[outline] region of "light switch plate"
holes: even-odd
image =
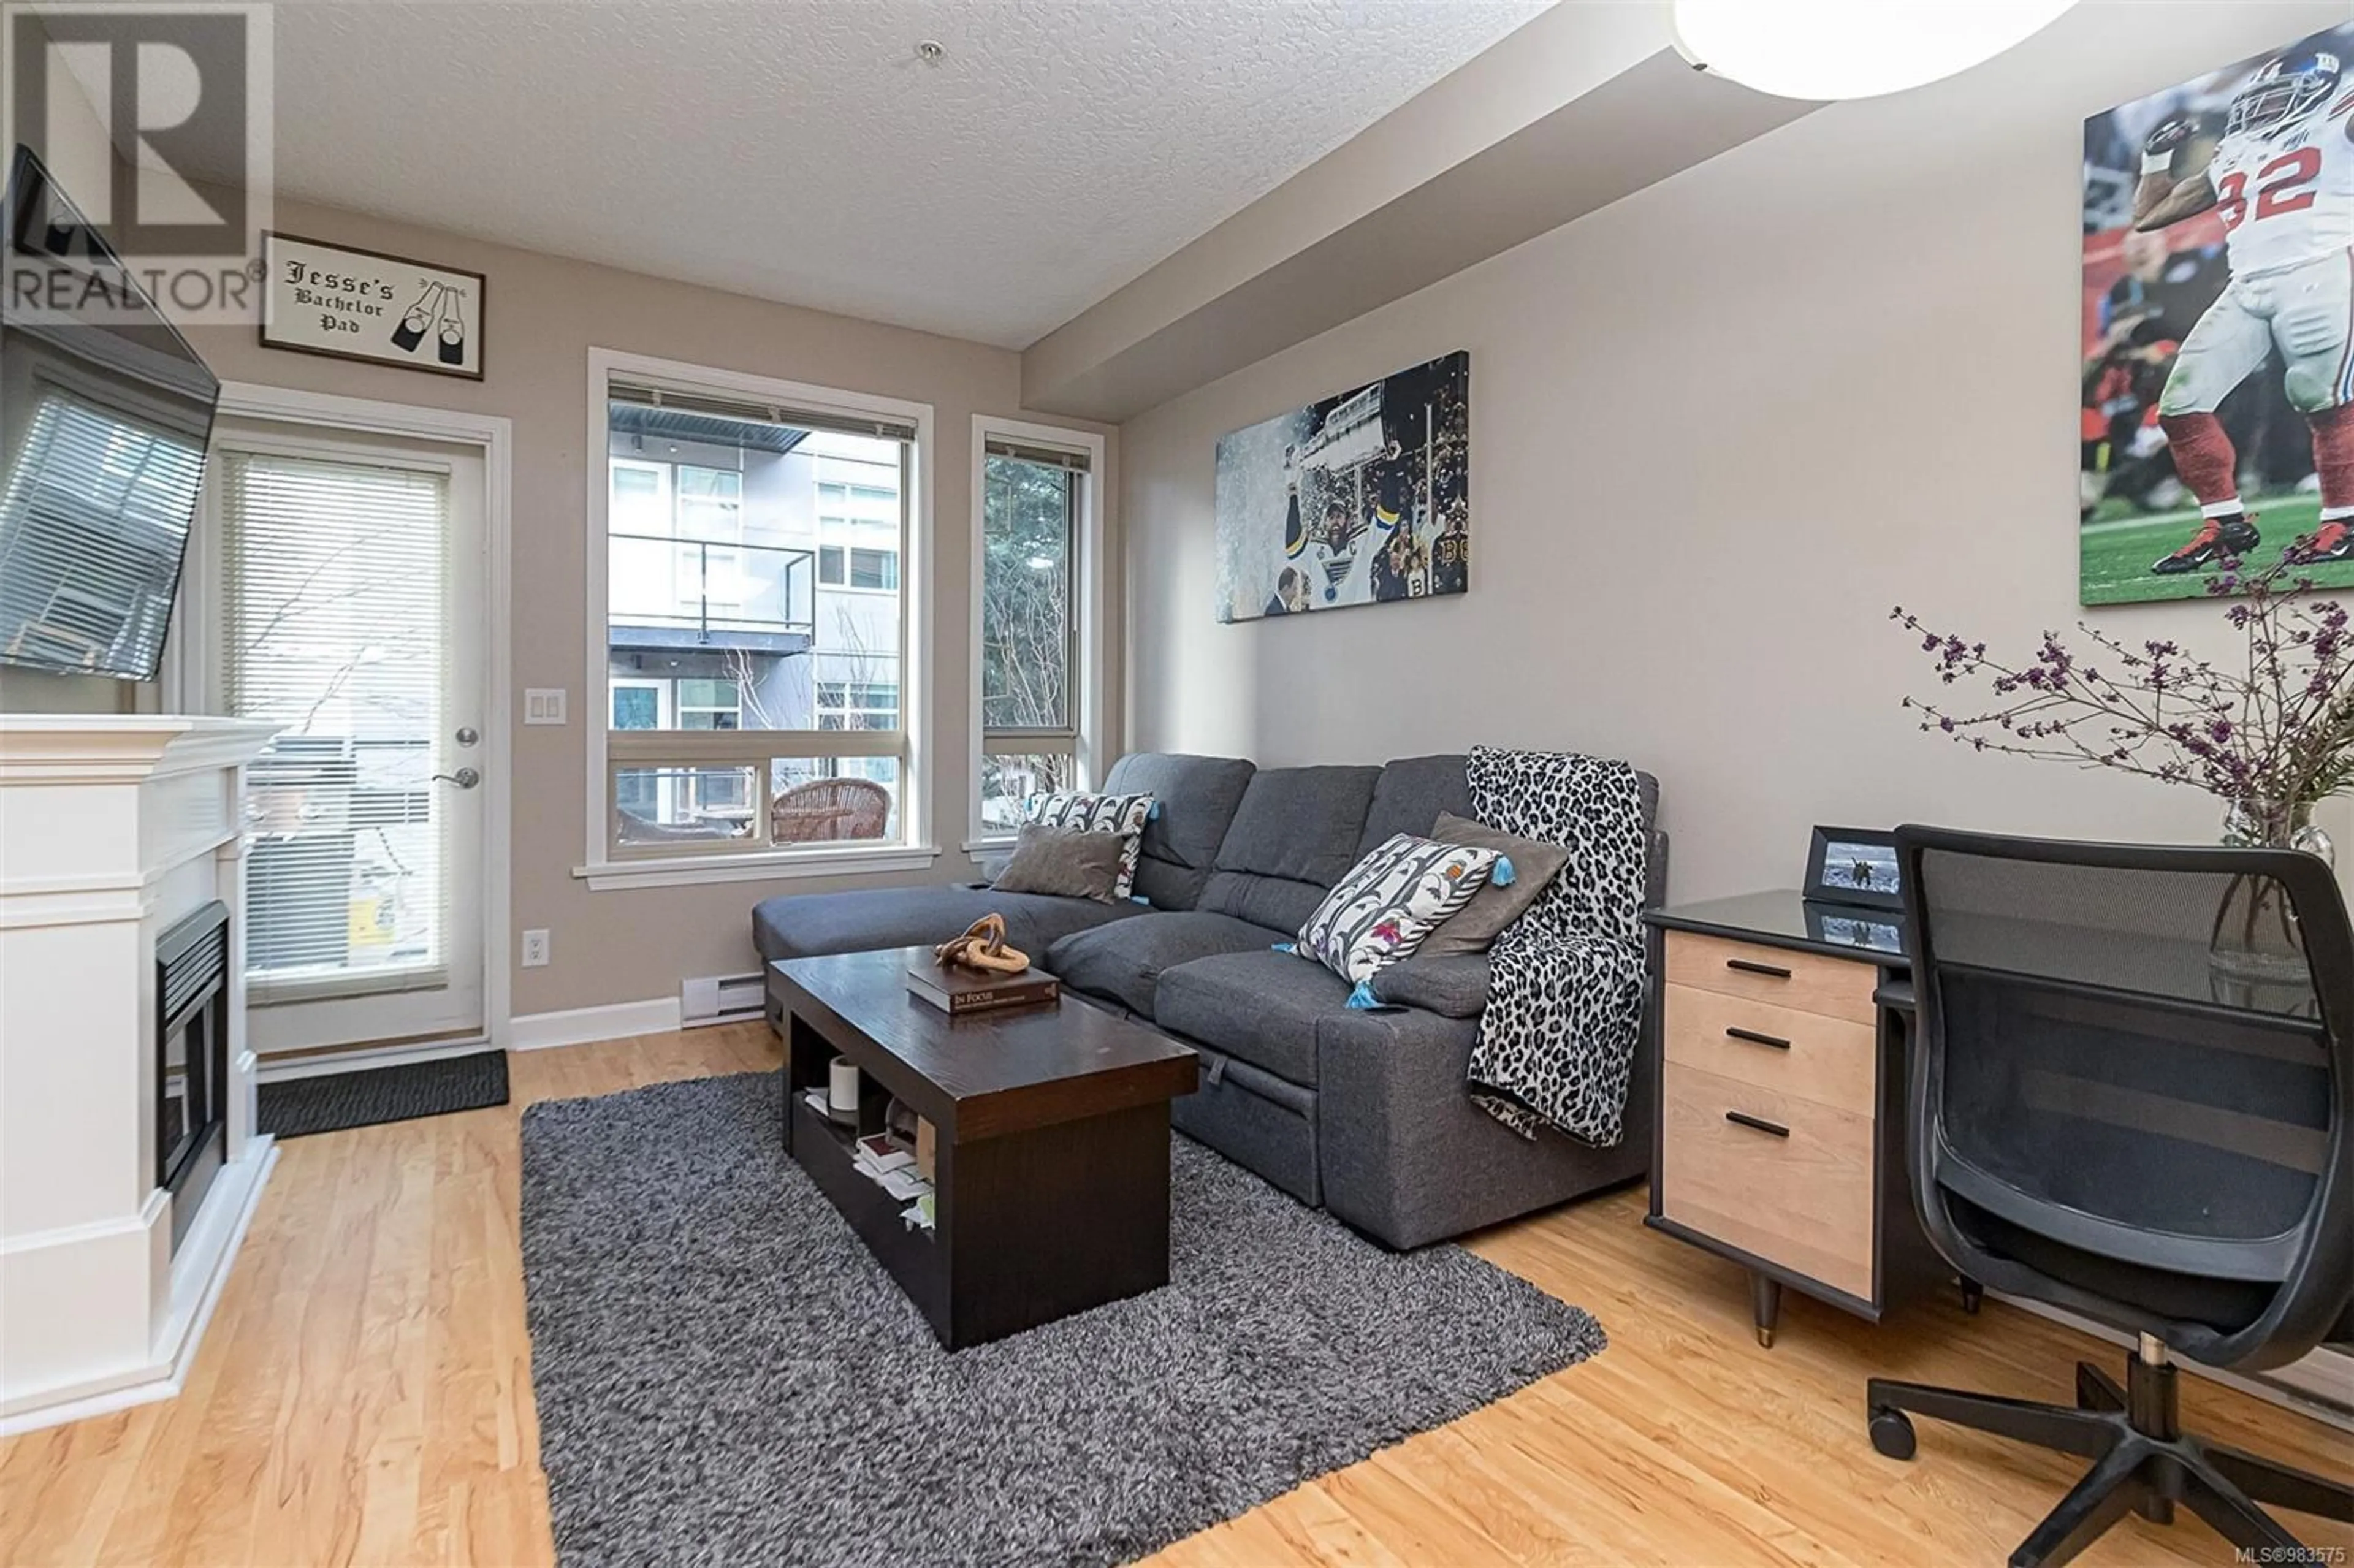
[[[524,723],[527,726],[561,726],[567,723],[567,690],[562,688],[530,688],[525,691]]]

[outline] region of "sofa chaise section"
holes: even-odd
[[[993,910],[1005,917],[1009,942],[1035,956],[1069,933],[1142,915],[1144,906],[1033,894],[1001,894],[981,886],[926,885],[777,897],[758,903],[753,913],[755,943],[765,963],[783,959],[940,943]]]

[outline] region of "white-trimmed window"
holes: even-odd
[[[914,584],[923,536],[920,483],[928,407],[598,350],[590,351],[592,450],[602,449],[604,474],[591,488],[590,676],[604,722],[591,739],[591,836],[582,874],[596,887],[864,869],[911,869],[929,863],[921,821],[916,705],[902,690],[914,633]]]
[[[821,729],[889,730],[897,726],[899,705],[898,687],[894,681],[820,681],[817,694],[818,725]]]
[[[1032,795],[1087,785],[1100,770],[1099,595],[1096,577],[1100,557],[1097,484],[1104,454],[1101,439],[1082,432],[984,417],[975,418],[974,700],[978,765],[970,829],[972,843],[994,843],[1013,834]]]

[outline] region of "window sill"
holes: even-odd
[[[1018,842],[1016,834],[1005,834],[1001,836],[967,839],[961,845],[962,850],[977,861],[987,857],[1010,853]]]
[[[609,862],[574,867],[572,874],[596,891],[929,871],[941,852],[937,847],[884,844],[822,851],[766,851],[739,853],[716,853]]]

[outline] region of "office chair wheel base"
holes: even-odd
[[[1895,1460],[1910,1460],[1915,1457],[1917,1443],[1914,1429],[1908,1416],[1895,1409],[1872,1412],[1869,1424],[1870,1437],[1874,1449],[1882,1456]]]
[[[1865,1393],[1870,1436],[1876,1452],[1899,1460],[1914,1457],[1913,1416],[1919,1415],[2094,1461],[2091,1467],[2009,1558],[2010,1568],[2060,1568],[2130,1512],[2158,1523],[2168,1523],[2184,1507],[2241,1551],[2240,1562],[2314,1562],[2322,1560],[2265,1510],[2268,1505],[2354,1522],[2354,1487],[2181,1432],[2176,1369],[2168,1362],[2137,1355],[2122,1385],[2088,1363],[2078,1372],[2078,1404],[2067,1406],[1885,1379],[1869,1379]]]

